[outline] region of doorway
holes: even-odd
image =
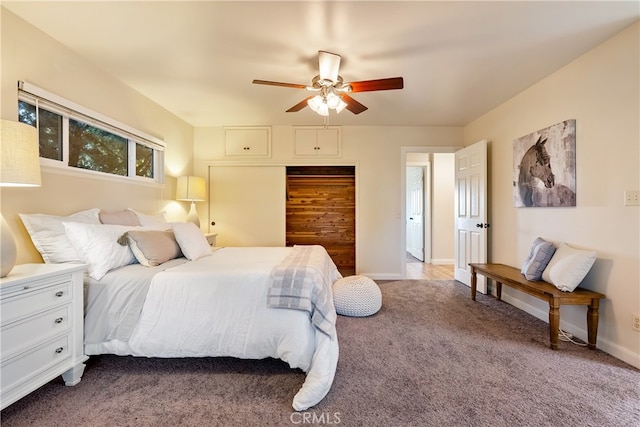
[[[431,238],[430,233],[431,226],[430,221],[430,214],[431,164],[430,153],[409,153],[406,169],[406,251],[408,260],[430,263]]]
[[[402,253],[403,276],[412,279],[432,279],[436,276],[440,279],[453,279],[454,250],[455,162],[454,153],[458,147],[402,147],[403,168],[402,185],[404,227]],[[422,259],[415,254],[415,246],[416,212],[420,211],[414,205],[420,196],[414,195],[419,181],[417,168],[423,172],[422,211],[422,222],[424,229],[421,235],[423,239]]]

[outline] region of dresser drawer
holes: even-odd
[[[30,314],[40,312],[55,307],[60,304],[68,303],[72,300],[71,289],[71,282],[66,281],[45,287],[42,287],[16,295],[3,298],[1,304],[1,320],[3,325],[19,319]]]
[[[3,360],[15,353],[21,351],[62,333],[70,328],[71,304],[70,304],[51,310],[46,311],[29,318],[11,323],[2,328],[0,338],[0,350]]]
[[[14,386],[19,384],[34,376],[43,376],[47,371],[56,369],[58,364],[63,364],[71,359],[71,354],[69,346],[70,340],[70,336],[66,335],[46,343],[26,353],[20,354],[10,359],[2,361],[1,368],[1,387],[3,394],[8,391]]]
[[[5,408],[58,376],[62,375],[66,385],[76,385],[81,379],[87,357],[83,350],[83,273],[87,266],[83,264],[54,264],[35,263],[16,265],[9,275],[0,279],[0,410]]]

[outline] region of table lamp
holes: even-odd
[[[176,199],[182,201],[191,201],[191,206],[186,220],[195,224],[199,227],[200,223],[195,205],[195,201],[206,201],[206,184],[204,178],[195,176],[182,176],[177,179]]]
[[[41,185],[38,132],[36,128],[30,125],[19,122],[4,120],[0,120],[0,187],[32,187]],[[0,277],[5,277],[14,267],[17,255],[17,250],[14,237],[3,215],[0,214],[1,219],[0,230],[1,245],[0,250]]]

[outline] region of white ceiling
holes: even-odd
[[[194,126],[322,124],[322,118],[307,108],[294,114],[284,111],[308,96],[304,90],[252,84],[253,78],[308,85],[317,72],[317,50],[326,50],[343,55],[340,73],[346,82],[401,76],[405,78],[403,90],[356,93],[351,96],[370,108],[357,116],[347,111],[329,116],[330,125],[463,126],[632,24],[640,17],[639,1],[534,2],[436,1],[290,1],[286,2],[154,1],[74,1],[62,2],[2,1],[2,5],[36,26],[99,67]]]

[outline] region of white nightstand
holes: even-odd
[[[1,355],[0,374],[0,392],[1,408],[4,408],[60,375],[68,386],[76,385],[81,379],[85,366],[83,362],[88,359],[83,350],[83,272],[87,266],[81,264],[25,264],[16,266],[5,278],[0,278],[0,351]]]
[[[218,233],[205,233],[205,236],[208,242],[211,247],[216,247],[216,242]]]

